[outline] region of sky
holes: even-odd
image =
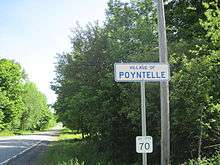
[[[93,22],[97,20],[101,23],[105,17],[105,10],[107,7],[107,0],[0,0],[0,58],[5,58],[12,59],[21,64],[28,75],[28,77],[32,82],[36,83],[40,91],[46,95],[49,103],[51,104],[55,102],[56,96],[50,88],[50,83],[55,76],[54,68],[56,61],[56,54],[69,51],[71,47],[69,36],[71,36],[71,29],[76,26],[76,22],[83,26],[84,26],[89,22]]]

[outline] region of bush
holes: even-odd
[[[220,163],[220,153],[217,154],[210,158],[202,158],[201,160],[197,159],[198,160],[193,159],[195,160],[191,160],[187,163],[184,163],[184,165],[219,165]]]
[[[72,159],[67,162],[63,162],[60,164],[57,165],[84,165],[84,162],[80,163],[79,163],[78,159],[74,159],[76,160]]]

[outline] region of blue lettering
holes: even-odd
[[[161,72],[161,77],[163,78],[167,78],[165,76],[165,72]]]
[[[130,74],[129,76],[129,72],[125,72],[125,78],[129,78]]]
[[[145,73],[147,72],[142,72],[143,76],[144,79],[145,77]]]
[[[135,75],[135,72],[132,72],[130,73],[132,76],[133,79]]]
[[[146,72],[147,76],[147,78],[151,78],[150,73],[152,72]]]
[[[137,72],[136,74],[136,78],[142,78],[141,72]]]
[[[120,78],[124,76],[124,72],[119,72],[119,76]]]

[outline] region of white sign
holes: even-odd
[[[155,63],[115,63],[114,69],[115,71],[115,81],[120,82],[131,82],[150,81],[168,81],[169,79],[169,67],[167,64]]]
[[[153,138],[150,136],[137,136],[136,139],[136,152],[139,153],[152,153],[153,151]]]

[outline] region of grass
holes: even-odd
[[[58,140],[60,140],[61,142],[61,140],[76,139],[81,140],[82,139],[82,135],[78,133],[75,131],[70,130],[65,128],[66,129],[62,129],[60,135],[59,134]]]
[[[66,162],[59,163],[59,165],[85,165],[85,163],[84,162],[80,163],[79,163],[78,159],[76,159],[74,160],[72,159]]]
[[[14,134],[17,135],[23,135],[36,133],[41,131],[35,131],[27,130],[29,131],[25,130],[18,130],[20,131],[15,131]]]
[[[87,140],[82,140],[82,135],[76,132],[77,131],[72,131],[64,128],[58,138],[58,141],[54,142],[54,144],[49,147],[47,152],[42,156],[42,159],[41,164],[44,165],[111,165],[107,163],[106,156],[104,153],[98,153],[97,148],[91,143]]]
[[[14,131],[6,130],[2,130],[4,131],[0,131],[0,136],[8,136],[23,135],[32,134],[40,132],[41,131],[37,131],[25,130],[20,130]]]
[[[0,136],[14,136],[16,134],[14,132],[7,130],[2,130],[4,131],[0,131]]]
[[[33,130],[13,130],[15,131],[9,130],[4,130],[0,131],[0,136],[10,136],[21,135],[25,135],[37,133],[44,131],[52,130],[51,129],[51,127],[43,130],[37,130],[39,131]],[[69,130],[65,130],[65,129],[62,131],[67,131]]]

